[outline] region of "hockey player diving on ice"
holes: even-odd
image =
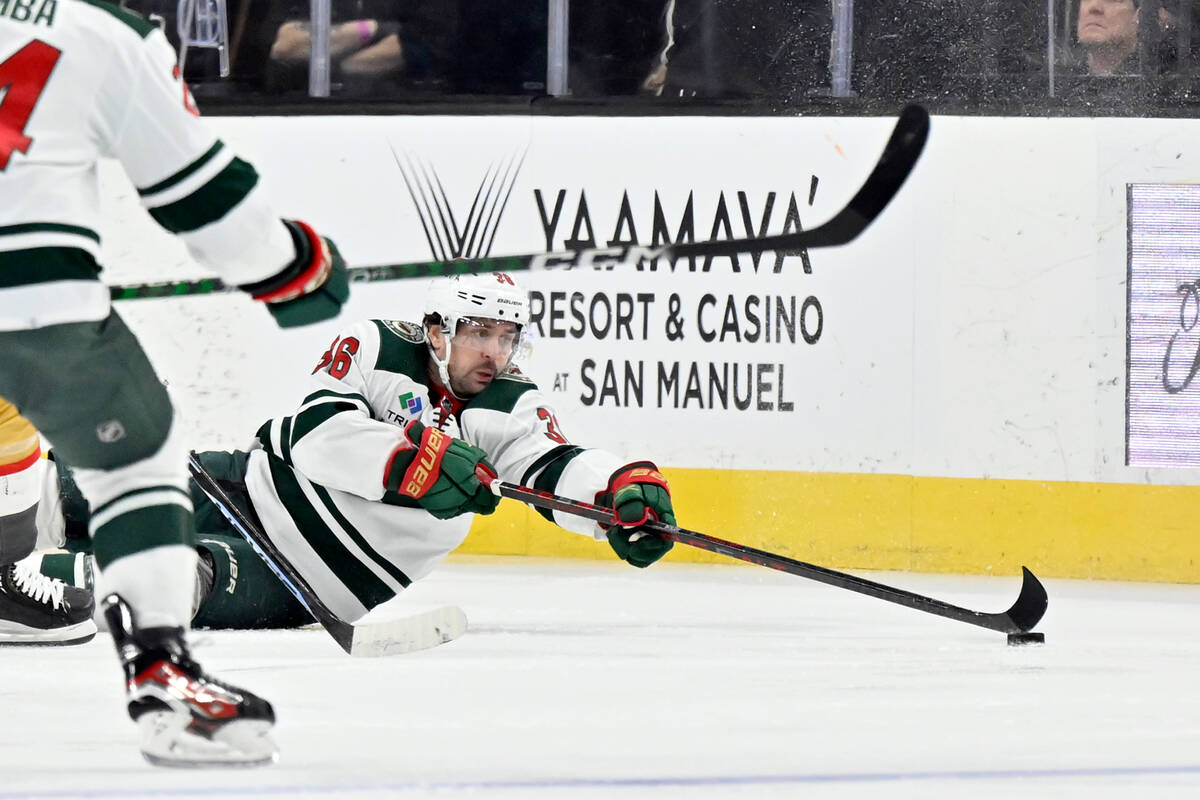
[[[316,360],[306,393],[291,415],[265,421],[247,451],[199,453],[205,469],[340,619],[354,621],[432,571],[467,536],[474,514],[491,514],[499,500],[476,476],[481,467],[507,481],[615,507],[621,524],[604,527],[565,512],[540,512],[562,528],[608,542],[618,557],[638,567],[650,566],[673,546],[669,540],[639,528],[647,519],[676,523],[666,480],[651,462],[626,460],[602,449],[581,446],[567,440],[549,397],[515,365],[529,311],[527,295],[510,275],[496,273],[431,281],[421,322],[367,320],[346,328]],[[287,627],[310,623],[313,619],[194,482],[191,487],[198,528],[195,626],[221,628]],[[71,488],[71,470],[60,461],[48,474],[43,545],[77,551],[40,556],[44,572],[70,583],[86,573],[86,509]],[[438,463],[423,477],[417,454],[434,442]]]

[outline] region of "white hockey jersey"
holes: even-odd
[[[517,370],[510,370],[465,404],[439,392],[427,378],[428,354],[420,325],[375,319],[357,324],[336,339],[314,370],[311,391],[294,414],[266,422],[257,435],[262,448],[251,452],[245,483],[265,532],[333,611],[344,619],[354,620],[434,569],[467,536],[473,514],[439,521],[410,498],[384,489],[384,477],[390,457],[406,441],[402,428],[414,418],[438,427],[483,449],[502,480],[591,502],[623,461],[613,454],[570,444],[561,433],[550,399]],[[544,512],[561,527],[602,540],[604,536],[593,522],[567,514]]]
[[[254,283],[282,271],[295,257],[295,247],[285,227],[263,199],[254,167],[234,155],[201,121],[176,65],[174,52],[161,30],[141,17],[114,4],[92,0],[0,0],[0,330],[18,330],[58,323],[104,319],[109,312],[109,291],[98,280],[100,202],[96,160],[107,157],[118,158],[153,218],[168,230],[181,236],[195,259],[235,284]]]

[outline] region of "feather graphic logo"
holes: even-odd
[[[510,199],[525,156],[524,152],[490,165],[481,179],[463,220],[454,211],[441,177],[432,165],[406,153],[402,156],[393,147],[393,154],[418,215],[433,257],[442,262],[459,258],[477,258],[489,255],[503,214]]]

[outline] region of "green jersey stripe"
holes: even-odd
[[[101,240],[100,235],[95,231],[85,227],[67,224],[39,222],[35,223],[26,223],[4,226],[0,226],[0,237],[23,234],[36,233],[62,233],[82,236],[93,240],[99,244]],[[4,242],[0,242],[1,247]]]
[[[313,483],[314,489],[329,513],[333,516],[343,530],[365,554],[403,587],[408,587],[412,581],[399,569],[371,546],[362,535],[341,513],[326,488]]]
[[[278,447],[272,435],[272,431],[275,420],[266,420],[255,433],[255,437],[266,450],[278,455]]]
[[[311,403],[327,399],[341,399],[354,402],[362,406],[362,410],[369,413],[371,408],[370,403],[365,396],[360,393],[352,392],[337,392],[330,390],[319,390],[305,397],[300,406],[305,406]]]
[[[428,387],[427,377],[428,350],[423,340],[424,334],[423,329],[408,323],[378,320],[372,320],[379,332],[380,347],[374,368],[385,371],[405,375]]]
[[[538,491],[557,493],[557,483],[567,465],[578,455],[583,452],[583,448],[570,445],[560,445],[542,456],[527,470],[522,480],[522,484],[529,485],[530,478],[537,473],[537,476],[531,488]],[[542,508],[537,508],[538,513],[548,520],[554,522],[552,510]]]
[[[101,268],[93,256],[85,250],[68,247],[44,247],[0,252],[0,288],[4,288],[62,280],[97,280]]]
[[[533,382],[523,376],[507,373],[497,377],[479,394],[468,403],[467,408],[478,410],[488,409],[506,413],[511,413],[520,397],[527,392],[535,390],[536,386]]]
[[[109,14],[123,23],[144,39],[159,28],[141,15],[124,8],[114,3],[97,0],[81,0],[86,4],[92,6]]]
[[[371,407],[369,401],[360,393],[341,393],[330,390],[319,390],[305,397],[301,405],[301,410],[294,416],[290,441],[293,445],[322,423],[338,413],[349,411],[363,411],[369,415]]]
[[[103,515],[109,508],[125,499],[158,492],[168,492],[178,494],[187,499],[190,504],[191,498],[189,493],[180,487],[169,485],[158,485],[135,489],[121,494],[91,510],[91,517],[94,518]]]
[[[163,546],[178,545],[191,546],[191,511],[179,505],[167,504],[136,508],[116,516],[101,525],[94,531],[92,539],[95,559],[103,570],[117,559]]]
[[[310,406],[299,412],[293,419],[290,441],[293,446],[309,433],[331,418],[341,413],[358,411],[359,407],[352,403],[346,402],[325,402]]]
[[[291,453],[291,437],[292,417],[284,417],[281,422],[279,439],[280,449],[279,454],[282,460],[286,462],[289,466],[292,464]]]
[[[222,219],[245,198],[258,182],[258,174],[252,166],[239,158],[234,158],[230,163],[209,181],[186,197],[165,205],[149,209],[149,213],[163,227],[174,234],[191,232]]]
[[[531,480],[548,465],[567,455],[569,456],[559,468],[555,474],[555,484],[557,480],[557,475],[561,474],[562,468],[569,460],[583,450],[579,447],[567,444],[556,447],[541,456],[526,470],[521,480],[521,484],[528,486]],[[553,484],[547,487],[539,485],[537,488],[551,491],[555,488]]]
[[[167,178],[149,187],[138,189],[139,196],[144,197],[164,191],[181,182],[193,174],[214,158],[224,146],[222,142],[218,140],[208,151],[185,167]]]
[[[284,510],[288,513],[300,534],[321,560],[357,599],[369,609],[395,596],[395,592],[356,557],[324,522],[310,503],[291,469],[279,459],[268,456],[268,463],[273,483]]]

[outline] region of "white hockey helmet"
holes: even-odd
[[[509,274],[489,273],[456,275],[433,281],[428,290],[424,307],[426,340],[429,344],[430,356],[436,364],[443,386],[457,396],[451,386],[448,369],[454,337],[462,323],[474,320],[491,320],[515,323],[517,330],[517,337],[510,358],[501,371],[507,368],[523,349],[521,334],[530,314],[528,295]],[[444,335],[445,351],[440,359],[429,339],[428,327],[432,324],[440,324]]]
[[[527,293],[519,287],[509,274],[496,272],[490,273],[457,275],[433,281],[426,297],[424,312],[426,317],[437,314],[447,335],[452,337],[462,319],[473,318],[513,322],[520,328],[529,320],[529,302]]]

